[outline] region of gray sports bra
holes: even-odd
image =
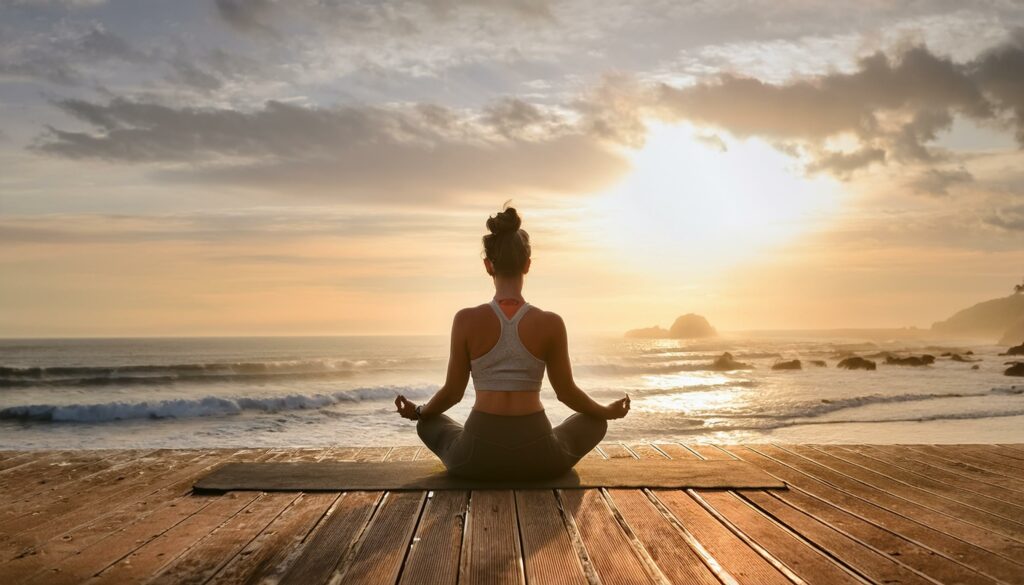
[[[478,390],[497,391],[540,391],[546,364],[528,351],[522,343],[518,335],[518,324],[531,306],[525,302],[511,318],[507,318],[496,301],[492,300],[490,305],[497,315],[501,325],[501,332],[498,340],[494,347],[482,356],[471,360],[471,372],[474,388]]]

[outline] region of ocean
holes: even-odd
[[[399,392],[416,402],[426,401],[444,380],[448,340],[443,336],[0,340],[0,449],[165,448],[372,445],[416,444],[414,424],[395,415],[393,400]],[[1004,376],[1004,347],[903,341],[881,342],[823,338],[732,336],[696,341],[626,339],[619,336],[595,336],[571,340],[574,372],[579,386],[603,403],[630,394],[633,408],[626,418],[610,422],[608,440],[642,441],[681,440],[698,442],[911,443],[1024,442],[1024,381]],[[886,365],[882,356],[875,372],[835,368],[844,355],[876,356],[883,352],[937,355],[936,363],[921,367]],[[554,424],[570,414],[545,382],[542,399]],[[726,350],[753,369],[715,372],[709,365]],[[803,359],[804,370],[775,372],[770,366],[781,359]],[[463,420],[472,406],[472,383],[463,401],[447,414]],[[968,353],[973,362],[954,361],[943,353]],[[811,365],[808,360],[825,360],[825,367]]]

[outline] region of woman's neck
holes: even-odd
[[[494,277],[495,294],[494,299],[507,299],[509,298],[523,300],[522,294],[523,284],[523,276],[513,278],[505,277]]]

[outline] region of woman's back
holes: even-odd
[[[497,303],[488,303],[462,311],[467,355],[475,369],[473,373],[476,391],[474,409],[493,414],[512,415],[529,414],[543,410],[539,394],[539,384],[552,340],[551,314],[529,305],[517,304],[512,307],[501,306],[502,315],[496,311]],[[514,368],[516,372],[509,381],[509,368]],[[500,359],[511,363],[501,364]],[[517,386],[517,379],[523,380]]]

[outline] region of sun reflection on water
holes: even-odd
[[[681,414],[704,413],[735,408],[738,397],[735,389],[727,388],[710,390],[685,392],[644,397],[635,407],[638,411],[647,412],[676,412]]]
[[[724,375],[715,373],[685,372],[641,376],[645,387],[662,390],[676,388],[683,390],[694,387],[715,386],[728,384],[734,380]]]

